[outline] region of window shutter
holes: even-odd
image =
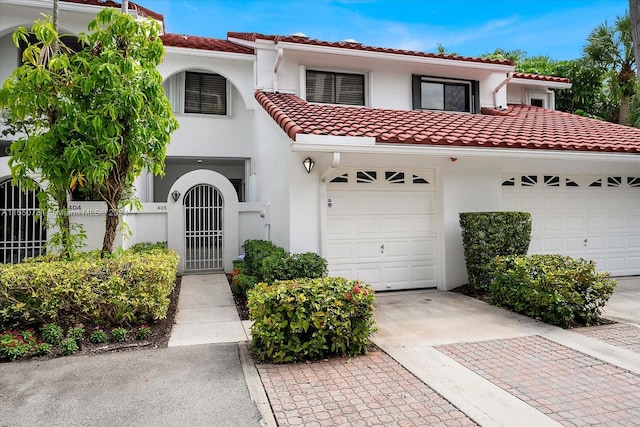
[[[184,109],[185,113],[200,113],[200,82],[199,73],[195,73],[187,72],[185,78],[185,100]]]
[[[330,73],[311,71],[307,71],[306,80],[306,93],[308,102],[329,103],[334,103],[335,82],[334,75]]]
[[[207,74],[203,73],[187,72],[185,78],[185,94],[184,109],[185,113],[195,113],[227,115],[227,86],[225,78],[217,74]]]
[[[336,97],[335,102],[336,104],[357,105],[364,106],[364,75],[350,74],[336,74],[335,78],[336,80]]]
[[[421,100],[422,96],[421,84],[422,78],[420,75],[412,75],[412,90],[413,110],[417,110],[422,108]]]
[[[207,114],[213,114],[226,115],[226,80],[222,76],[215,74],[201,74],[201,112]]]

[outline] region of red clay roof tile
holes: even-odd
[[[202,37],[198,36],[191,36],[168,33],[161,36],[164,45],[167,46],[188,48],[223,52],[247,54],[253,54],[254,50],[250,48],[239,45],[226,40]]]
[[[297,36],[267,35],[256,33],[234,32],[228,32],[226,37],[249,41],[264,40],[270,40],[276,43],[283,42],[305,44],[316,46],[330,47],[365,51],[431,58],[435,58],[492,64],[507,65],[513,65],[513,61],[502,59],[492,59],[471,57],[455,55],[424,52],[418,51],[389,48],[375,47],[347,41],[335,42],[331,42],[313,39],[306,37]]]
[[[411,110],[411,111],[317,104],[310,104],[291,94],[278,94],[256,91],[255,98],[292,140],[299,134],[309,134],[366,137],[373,137],[377,143],[390,143],[476,147],[518,148],[553,150],[640,153],[640,129],[609,123],[558,111],[525,105],[511,105],[504,111],[484,107],[481,114],[468,114]]]
[[[562,83],[570,83],[570,79],[568,78],[542,75],[530,73],[515,72],[513,75],[514,78],[518,78],[525,79],[542,81]]]

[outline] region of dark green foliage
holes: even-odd
[[[327,275],[327,261],[318,255],[310,252],[298,254],[289,254],[284,249],[264,240],[249,240],[244,243],[245,255],[244,261],[234,261],[234,268],[232,280],[232,288],[235,294],[244,295],[259,282],[271,283],[276,280],[287,280],[299,278],[319,278]]]
[[[127,250],[135,253],[146,252],[156,250],[167,250],[167,242],[157,242],[153,243],[149,242],[144,242],[142,243],[137,243],[132,246]]]
[[[154,250],[140,253],[124,252],[115,256],[103,258],[96,252],[71,260],[51,259],[46,257],[18,264],[0,264],[0,326],[10,327],[52,323],[69,326],[79,323],[92,324],[123,324],[140,323],[165,317],[169,304],[169,297],[175,285],[178,257],[172,250]]]
[[[251,318],[254,322],[252,327],[253,351],[258,360],[277,363],[327,357],[333,355],[354,355],[366,352],[370,335],[376,331],[375,321],[373,312],[374,292],[370,286],[354,281],[341,278],[321,278],[278,281],[272,284],[260,283],[249,292],[248,304]]]
[[[263,260],[268,256],[277,255],[285,256],[286,252],[284,249],[275,245],[271,242],[262,240],[247,240],[244,244],[245,255],[244,260],[246,271],[250,274],[258,277],[262,276],[261,272]]]
[[[476,293],[486,293],[491,282],[491,268],[490,263],[495,256],[518,255],[526,255],[531,240],[531,215],[526,212],[467,212],[460,214],[460,225],[462,229],[462,238],[469,283]]]
[[[559,255],[532,255],[530,256],[519,256],[497,257],[492,264],[494,278],[490,286],[493,302],[497,305],[506,307],[514,311],[557,326],[566,327],[577,324],[588,325],[597,323],[600,319],[601,309],[612,294],[616,286],[615,280],[609,278],[608,273],[597,272],[595,263],[582,259],[575,259]]]
[[[78,345],[75,339],[71,338],[66,338],[60,342],[60,350],[62,355],[65,356],[70,355],[78,351],[79,349]]]
[[[263,261],[261,270],[262,276],[259,280],[270,283],[276,280],[287,280],[299,278],[317,278],[324,277],[327,272],[327,263],[325,259],[314,253],[309,252],[300,254],[277,254],[266,257]]]
[[[40,329],[42,338],[47,344],[55,345],[59,344],[63,337],[63,329],[59,326],[53,323],[44,325]]]

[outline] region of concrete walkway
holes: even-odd
[[[187,275],[182,277],[181,287],[176,315],[168,346],[171,347],[202,344],[240,342],[249,341],[240,321],[227,279],[224,274],[207,274],[205,275]]]

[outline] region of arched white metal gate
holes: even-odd
[[[40,217],[39,205],[37,191],[24,189],[19,186],[12,185],[9,179],[0,183],[0,263],[17,263],[28,257],[38,256],[43,253],[46,240],[46,228]]]
[[[189,189],[184,197],[185,231],[185,271],[190,272],[218,270],[222,270],[224,266],[223,259],[223,211],[224,205],[222,196],[218,189],[210,185],[200,184]]]

